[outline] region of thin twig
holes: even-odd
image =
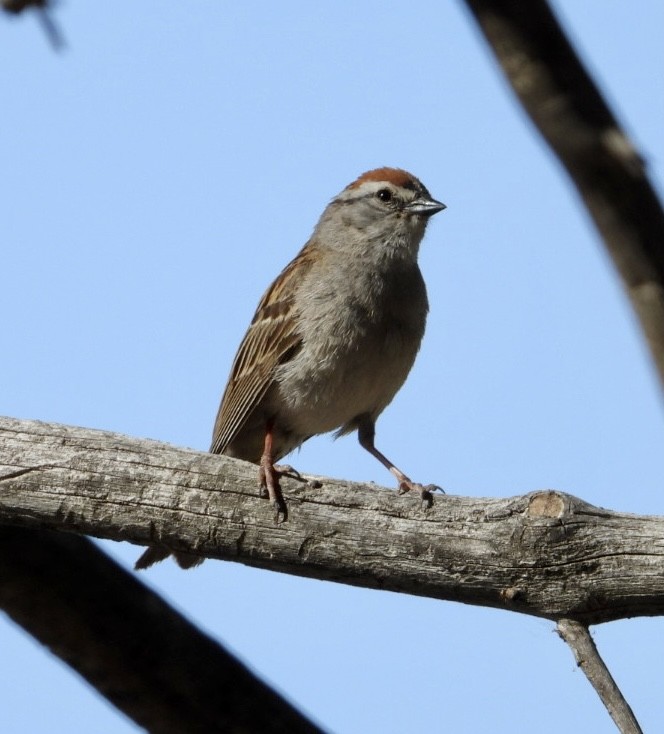
[[[557,625],[558,634],[570,647],[577,663],[595,689],[621,734],[642,734],[642,730],[639,725],[630,706],[627,702],[601,657],[587,627],[579,622],[571,619],[560,619]]]

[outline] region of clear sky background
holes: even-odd
[[[62,54],[53,53],[35,17],[0,18],[0,310],[3,327],[0,367],[0,414],[105,429],[207,450],[217,405],[234,354],[263,289],[305,242],[326,202],[362,171],[381,165],[404,166],[449,207],[432,221],[420,257],[432,304],[427,334],[413,374],[378,423],[377,445],[418,481],[439,483],[451,494],[504,497],[544,488],[564,490],[605,508],[663,515],[664,410],[647,351],[613,268],[565,175],[518,108],[462,3],[154,2],[89,3],[66,0],[54,14],[69,44]],[[429,732],[614,732],[612,722],[549,622],[505,612],[317,582],[214,561],[186,574],[169,561],[140,576],[328,730],[342,734]],[[661,194],[664,177],[664,4],[659,0],[556,0],[555,6],[583,57],[648,163]],[[12,623],[0,617],[0,730],[16,734],[82,732],[120,734],[137,729]],[[594,628],[595,640],[647,732],[664,731],[662,692],[664,619],[634,619]],[[393,486],[390,475],[350,437],[334,442],[327,436],[312,440],[291,460],[301,471]],[[107,542],[102,546],[129,567],[141,549]]]

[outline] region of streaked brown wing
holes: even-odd
[[[237,352],[215,422],[211,453],[222,453],[235,438],[253,411],[257,408],[273,381],[275,369],[293,354],[302,340],[296,330],[297,322],[293,311],[295,291],[299,280],[306,274],[313,262],[309,246],[305,246],[298,256],[287,266],[263,295],[248,331]]]

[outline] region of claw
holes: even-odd
[[[444,493],[441,487],[433,484],[423,485],[414,482],[409,479],[405,478],[399,481],[398,490],[399,495],[411,491],[416,491],[420,496],[422,510],[429,510],[433,505],[433,492],[440,491]]]
[[[275,525],[282,523],[287,521],[288,517],[288,510],[286,505],[283,499],[276,499],[272,504],[275,514],[274,521]]]
[[[425,511],[429,510],[433,505],[433,496],[430,490],[426,487],[422,487],[421,492],[421,509]]]
[[[322,487],[322,483],[317,480],[308,479],[301,474],[300,472],[290,465],[275,465],[274,468],[277,473],[281,476],[286,476],[301,482],[312,488],[318,488]]]
[[[405,494],[410,491],[414,488],[414,484],[409,480],[403,480],[399,482],[397,489],[398,494],[401,495]]]
[[[290,465],[274,465],[274,469],[279,475],[284,476],[288,476],[298,480],[302,480],[302,476],[295,468]]]
[[[446,494],[444,489],[440,486],[435,484],[429,484],[424,486],[424,489],[431,493],[438,492],[443,493],[441,494]]]

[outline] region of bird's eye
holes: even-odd
[[[388,189],[382,189],[377,192],[376,196],[384,203],[388,203],[392,200],[393,196],[392,192]]]

